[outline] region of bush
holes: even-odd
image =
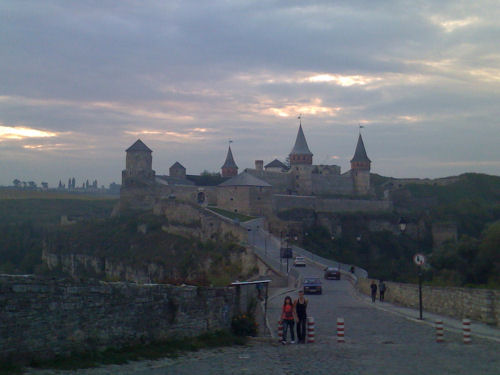
[[[258,326],[253,315],[245,314],[241,314],[233,317],[231,324],[231,330],[235,335],[240,336],[256,336],[257,332],[257,328]]]

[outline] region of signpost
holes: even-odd
[[[419,319],[421,320],[423,319],[422,314],[422,267],[425,263],[425,256],[422,254],[419,253],[415,254],[413,258],[414,262],[418,267],[419,287]]]
[[[280,250],[280,256],[281,258],[285,258],[287,261],[287,274],[289,270],[289,259],[293,257],[293,252],[291,247],[282,247]]]

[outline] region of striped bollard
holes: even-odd
[[[307,343],[314,343],[315,341],[315,325],[314,318],[312,317],[308,317],[307,320]]]
[[[282,321],[278,321],[278,338],[280,342],[283,341],[283,325]]]
[[[344,333],[344,318],[337,318],[337,342],[339,343],[343,343],[345,342]]]
[[[464,319],[462,320],[463,330],[463,343],[466,344],[470,344],[471,342],[471,323],[470,319]]]
[[[436,332],[436,341],[437,343],[441,343],[444,342],[444,330],[443,321],[441,320],[436,320],[435,324]]]

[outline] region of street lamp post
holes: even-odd
[[[419,266],[418,276],[419,286],[419,319],[421,320],[423,319],[422,308],[422,268],[423,267]]]
[[[289,233],[287,233],[286,238],[286,248],[285,253],[286,251],[287,267],[287,275],[289,271],[289,256],[288,252],[289,246]]]
[[[425,257],[421,254],[416,254],[413,259],[414,259],[414,263],[418,266],[418,279],[419,301],[419,319],[423,321],[423,314],[422,291],[422,267],[425,261]],[[408,221],[402,216],[399,221],[399,227],[402,236],[407,228]]]
[[[264,239],[265,251],[265,255],[267,258],[267,236],[268,236],[265,232],[264,234]]]

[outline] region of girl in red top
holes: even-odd
[[[283,323],[283,339],[282,344],[286,344],[287,332],[289,328],[291,339],[290,343],[293,344],[295,343],[294,329],[295,315],[294,307],[290,296],[285,296],[284,303],[282,309],[281,319],[281,323]]]

